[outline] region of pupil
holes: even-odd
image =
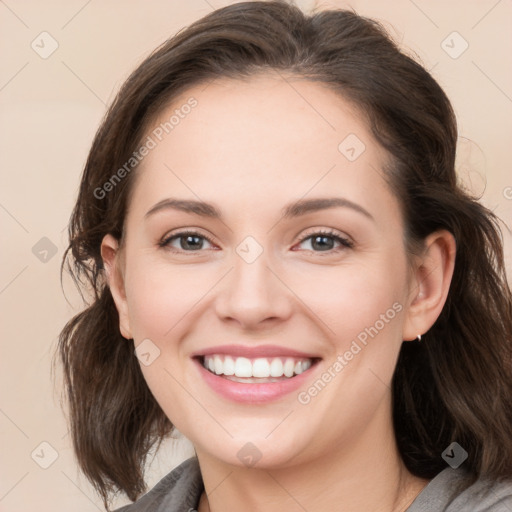
[[[190,236],[182,237],[181,240],[181,248],[186,250],[187,249],[200,249],[202,246],[202,240],[201,238],[197,236],[189,235]]]
[[[321,251],[329,250],[333,248],[334,244],[332,237],[326,236],[316,236],[313,240],[312,245],[314,249],[317,249]]]

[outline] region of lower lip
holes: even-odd
[[[276,382],[256,383],[243,383],[232,381],[226,378],[214,374],[206,369],[198,359],[194,361],[199,369],[201,375],[207,384],[218,394],[232,401],[244,403],[264,403],[274,401],[298,389],[308,378],[316,364],[304,372],[291,378],[287,378]]]

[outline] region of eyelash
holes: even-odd
[[[321,230],[319,231],[315,231],[306,235],[294,245],[301,244],[307,240],[320,236],[330,237],[340,244],[340,247],[323,251],[308,251],[320,254],[325,253],[329,255],[344,249],[351,249],[354,247],[354,243],[350,240],[341,236],[334,231],[330,230]],[[214,246],[215,244],[212,238],[196,231],[181,231],[183,232],[174,233],[169,236],[164,238],[158,245],[163,248],[165,248],[175,253],[194,253],[201,252],[201,250],[197,251],[188,251],[172,248],[170,245],[171,241],[188,236],[193,236],[205,239]]]
[[[353,242],[347,238],[343,237],[332,230],[319,230],[308,234],[299,240],[298,244],[302,244],[304,241],[320,236],[330,237],[340,244],[340,247],[336,248],[326,251],[311,251],[320,254],[324,253],[331,254],[337,252],[344,249],[351,249],[355,246]]]
[[[159,244],[160,247],[168,249],[176,253],[180,252],[184,252],[193,253],[199,251],[190,251],[178,250],[170,247],[170,242],[175,239],[183,238],[189,236],[193,236],[197,237],[202,238],[208,241],[209,243],[214,244],[214,242],[212,238],[208,236],[195,231],[183,231],[176,233],[172,234],[169,236],[164,238]]]

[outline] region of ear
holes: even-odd
[[[423,254],[419,259],[411,277],[409,302],[404,323],[403,340],[414,340],[419,334],[423,334],[429,330],[440,315],[447,298],[454,269],[456,250],[456,243],[452,234],[444,229],[431,234],[425,239],[425,249]]]
[[[111,293],[113,298],[119,315],[120,331],[123,337],[127,339],[132,339],[128,311],[124,282],[122,253],[119,247],[119,242],[112,235],[108,234],[102,239],[101,250],[101,254],[103,261],[107,279]]]

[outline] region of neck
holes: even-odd
[[[246,468],[226,464],[198,450],[197,454],[206,491],[201,500],[199,512],[221,512],[225,510],[246,510],[252,512],[302,511],[317,512],[328,510],[340,510],[354,512],[366,512],[370,510],[382,512],[404,512],[429,481],[415,477],[407,471],[399,455],[392,430],[386,440],[369,426],[347,450],[347,442],[337,447],[330,446],[327,452],[300,464],[265,468]]]

